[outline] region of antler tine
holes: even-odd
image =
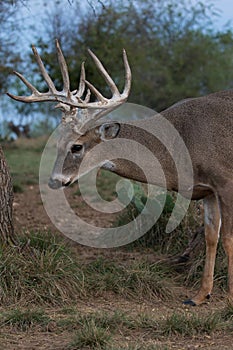
[[[13,73],[17,76],[18,76],[21,81],[32,91],[32,97],[33,95],[38,96],[40,94],[38,90],[21,74],[18,72],[14,71]],[[10,93],[7,92],[7,95],[12,98],[18,101],[20,101],[24,102],[26,97],[26,99],[29,97],[25,96],[20,96],[14,95]]]
[[[67,95],[67,97],[70,93],[70,82],[68,70],[67,64],[58,41],[56,38],[56,42],[57,54],[60,67],[63,81],[63,90]]]
[[[45,68],[40,56],[37,51],[36,47],[33,44],[32,46],[32,50],[38,65],[40,69],[41,73],[45,80],[48,86],[50,91],[54,94],[57,92],[53,82],[50,77]]]
[[[100,72],[104,78],[106,82],[110,88],[113,95],[119,97],[120,95],[119,91],[116,85],[104,67],[100,61],[94,53],[89,49],[88,50],[88,51],[90,55],[95,63]]]
[[[123,95],[128,96],[131,88],[132,75],[128,60],[127,55],[125,49],[123,49],[123,58],[125,70],[125,86],[123,91]]]
[[[94,95],[97,97],[98,101],[103,102],[101,103],[106,103],[108,100],[93,86],[95,85],[92,85],[89,81],[85,80],[85,82]]]
[[[84,93],[85,89],[85,62],[82,62],[81,66],[80,77],[79,86],[78,90],[76,90],[72,92],[73,96],[75,96],[78,100],[78,102]]]
[[[79,87],[78,90],[70,92],[70,80],[67,65],[60,46],[56,39],[56,44],[58,59],[63,80],[63,90],[61,91],[56,90],[55,86],[47,71],[46,70],[41,58],[34,46],[32,48],[34,55],[42,75],[48,85],[49,91],[44,93],[39,91],[21,74],[17,72],[14,72],[25,85],[31,90],[32,94],[29,96],[18,96],[8,93],[7,94],[12,98],[19,101],[31,103],[32,102],[43,102],[45,101],[56,102],[77,108],[86,109],[103,109],[106,111],[115,108],[126,101],[129,94],[131,83],[131,72],[125,50],[123,50],[123,56],[125,71],[125,86],[122,94],[121,95],[116,85],[100,61],[90,49],[88,51],[97,67],[100,72],[103,76],[112,93],[112,97],[108,99],[101,94],[85,77],[85,70],[84,63],[82,63],[81,68]],[[91,91],[96,97],[98,101],[90,102],[90,95]],[[85,91],[86,85],[88,89],[85,97]]]
[[[85,103],[89,103],[91,94],[90,88],[89,90],[88,88],[87,92],[84,102]]]
[[[33,92],[31,93],[38,94],[39,96],[39,91],[26,79],[23,75],[18,72],[14,71],[13,73],[17,76],[18,76],[21,81]]]
[[[85,62],[82,62],[81,67],[80,79],[79,86],[79,90],[78,90],[80,97],[82,96],[85,90],[85,76],[86,78],[85,69]]]

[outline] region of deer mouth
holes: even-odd
[[[73,182],[69,181],[66,183],[62,183],[62,187],[67,187]]]

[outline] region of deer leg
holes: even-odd
[[[217,197],[213,194],[204,199],[204,214],[205,230],[206,252],[205,264],[200,289],[197,294],[193,298],[186,301],[183,303],[194,306],[203,303],[207,299],[209,299],[213,286],[213,280],[215,260],[220,228],[221,223],[219,206]]]
[[[232,303],[233,301],[233,224],[232,207],[232,203],[233,195],[229,191],[230,188],[227,189],[229,190],[224,193],[223,199],[220,198],[221,211],[222,221],[222,225],[221,229],[222,239],[223,246],[227,256],[228,260],[228,286],[229,298]]]

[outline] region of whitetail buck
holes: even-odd
[[[196,305],[200,304],[210,297],[213,285],[213,278],[217,244],[221,227],[223,245],[228,257],[228,273],[229,295],[233,300],[233,217],[232,213],[233,191],[233,91],[222,91],[202,97],[182,101],[162,112],[161,115],[172,123],[179,132],[189,151],[193,167],[193,177],[192,200],[204,199],[205,236],[206,242],[206,260],[200,290],[192,299],[187,300],[185,304]],[[56,42],[58,58],[63,79],[64,87],[62,91],[57,91],[50,77],[45,69],[41,59],[33,46],[33,51],[41,72],[49,88],[48,93],[41,93],[19,73],[14,72],[33,93],[29,96],[17,96],[7,93],[11,98],[24,102],[56,101],[63,112],[62,123],[70,126],[71,134],[63,136],[58,144],[57,157],[49,183],[50,187],[54,189],[68,185],[77,180],[79,165],[86,154],[96,145],[114,138],[123,138],[135,140],[149,148],[161,163],[164,171],[167,183],[167,189],[177,191],[178,187],[175,166],[171,158],[159,141],[151,137],[147,132],[122,122],[95,122],[102,116],[126,101],[130,92],[131,80],[131,73],[125,51],[123,53],[123,57],[125,69],[125,85],[123,93],[119,92],[114,82],[96,56],[90,50],[89,52],[100,72],[103,76],[112,93],[112,98],[107,99],[89,82],[85,78],[84,64],[81,70],[79,89],[70,92],[69,76],[67,66],[58,42]],[[146,177],[132,163],[122,159],[117,159],[112,162],[106,162],[103,167],[124,177],[144,182]],[[156,115],[148,121],[152,128],[156,128]],[[156,181],[156,169],[149,170],[154,174],[153,183],[160,185],[160,180]],[[91,92],[96,98],[96,102],[90,102]],[[65,158],[64,165],[60,165]]]

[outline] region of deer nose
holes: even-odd
[[[68,187],[71,183],[71,181],[64,181],[57,179],[50,178],[49,183],[48,181],[48,186],[52,189],[58,189],[62,187]]]

